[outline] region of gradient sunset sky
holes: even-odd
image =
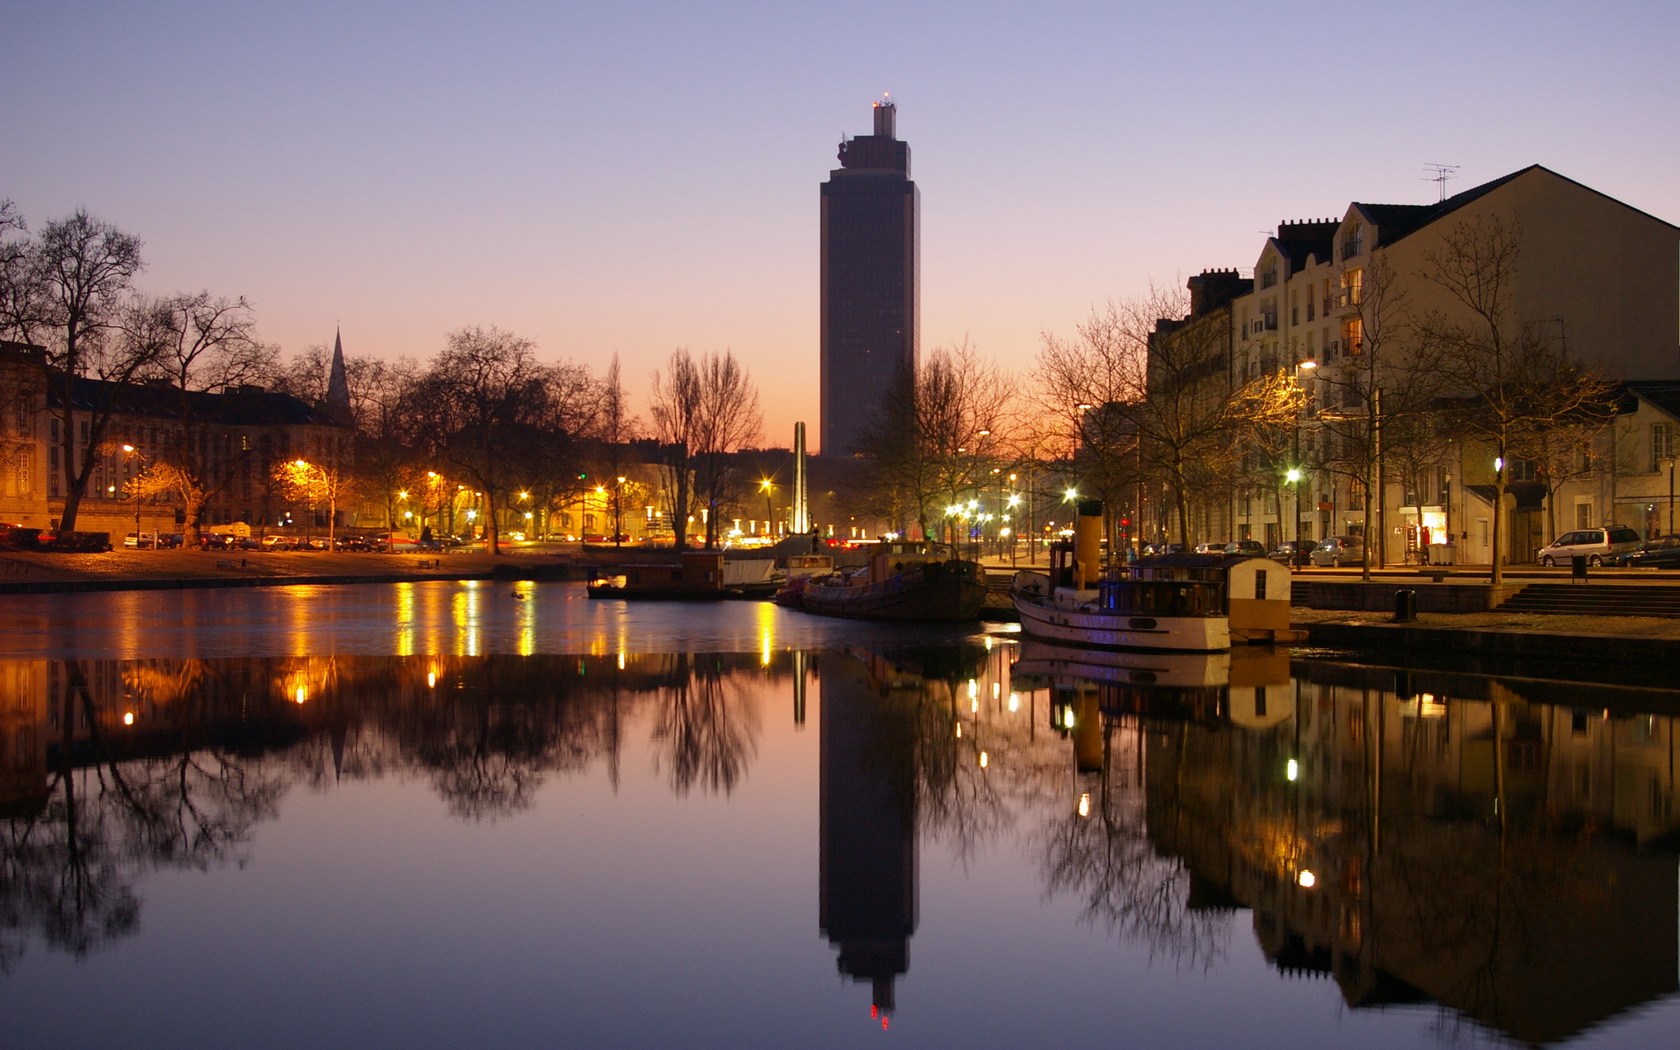
[[[796,418],[817,426],[818,195],[843,133],[868,134],[871,101],[890,90],[922,194],[922,350],[967,338],[1010,370],[1025,372],[1045,331],[1069,332],[1095,306],[1215,266],[1249,267],[1278,220],[1338,216],[1350,200],[1425,203],[1437,198],[1424,164],[1459,164],[1454,192],[1537,162],[1671,222],[1680,222],[1679,3],[971,3],[100,3],[0,2],[0,196],[13,198],[33,227],[81,206],[146,240],[145,289],[249,296],[265,337],[291,354],[342,329],[347,353],[431,358],[453,327],[493,324],[536,340],[543,356],[605,366],[615,351],[640,409],[650,375],[675,347],[735,351],[761,387],[768,445],[788,445]]]

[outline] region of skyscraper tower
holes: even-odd
[[[839,152],[840,165],[821,186],[821,451],[824,456],[856,453],[873,415],[883,407],[896,380],[916,367],[919,335],[919,191],[910,177],[909,145],[895,137],[896,105],[885,99],[873,105],[873,134],[842,141]]]

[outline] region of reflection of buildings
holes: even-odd
[[[45,716],[45,679],[48,661],[43,660],[0,662],[0,818],[25,816],[39,811],[47,802]]]
[[[820,763],[820,926],[826,937],[839,949],[838,970],[855,980],[871,982],[873,1012],[884,1014],[893,1010],[895,978],[908,971],[908,942],[917,925],[917,723],[913,713],[888,690],[877,696],[865,667],[852,660],[838,657],[824,661],[821,668]]]
[[[1650,714],[1608,715],[1605,696],[1583,687],[1570,694],[1590,710],[1538,704],[1498,682],[1441,675],[1409,675],[1396,699],[1394,673],[1307,664],[1290,700],[1291,716],[1266,728],[1180,725],[1148,737],[1147,776],[1150,836],[1183,858],[1198,884],[1254,909],[1256,935],[1280,971],[1332,976],[1356,1008],[1430,999],[1529,1043],[1554,1042],[1680,987],[1676,966],[1677,881],[1674,854],[1674,719]]]

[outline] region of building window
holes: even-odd
[[[1651,470],[1654,472],[1662,469],[1666,466],[1665,461],[1671,460],[1674,456],[1673,424],[1665,422],[1651,424]]]
[[[1341,344],[1341,348],[1346,355],[1352,356],[1361,354],[1363,350],[1363,323],[1362,319],[1355,317],[1344,323]]]
[[[1583,529],[1591,527],[1593,515],[1593,505],[1590,501],[1576,504],[1575,511],[1575,529]]]
[[[1352,269],[1343,272],[1341,279],[1341,305],[1352,307],[1358,307],[1362,301],[1362,269]]]

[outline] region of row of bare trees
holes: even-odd
[[[1217,313],[1191,318],[1180,295],[1158,291],[1096,312],[1068,339],[1047,335],[1036,366],[1036,405],[1043,417],[1080,436],[1077,472],[1088,489],[1117,505],[1138,484],[1171,500],[1176,540],[1189,541],[1192,504],[1228,502],[1241,491],[1281,491],[1288,468],[1340,478],[1367,501],[1368,536],[1385,533],[1383,494],[1396,485],[1420,503],[1437,501],[1431,480],[1456,465],[1455,457],[1486,452],[1493,469],[1493,549],[1502,551],[1509,467],[1516,459],[1531,463],[1551,509],[1558,486],[1599,470],[1593,443],[1616,413],[1616,384],[1570,357],[1561,319],[1521,317],[1512,299],[1521,253],[1521,231],[1510,224],[1484,219],[1449,230],[1416,274],[1396,274],[1379,260],[1367,268],[1355,305],[1360,337],[1343,362],[1311,372],[1292,366],[1244,375],[1232,362],[1230,318]],[[1435,306],[1421,308],[1407,289],[1428,290]]]
[[[195,540],[209,504],[239,477],[257,477],[265,486],[289,480],[281,463],[253,461],[268,453],[256,447],[237,451],[252,462],[230,464],[209,433],[228,422],[225,404],[203,395],[262,386],[322,405],[328,397],[333,354],[322,344],[308,347],[288,361],[257,335],[255,312],[248,300],[195,292],[155,298],[135,287],[143,262],[141,240],[83,211],[46,223],[33,236],[12,201],[0,202],[0,339],[45,348],[42,366],[52,389],[65,503],[60,526],[72,530],[97,465],[126,439],[112,424],[135,409],[132,392],[144,388],[168,391],[148,398],[148,409],[169,419],[127,496],[179,500]],[[502,513],[518,492],[531,508],[560,506],[603,475],[618,476],[626,444],[645,435],[629,406],[616,358],[603,375],[578,362],[543,363],[532,340],[492,327],[468,326],[447,334],[444,349],[429,362],[346,357],[347,422],[354,434],[354,456],[312,466],[329,471],[336,503],[372,498],[384,501],[387,521],[396,521],[398,492],[424,493],[440,475],[480,496],[490,548],[496,550]],[[652,380],[654,435],[667,449],[664,506],[681,542],[690,516],[707,504],[708,544],[717,542],[718,505],[729,497],[729,454],[758,439],[761,424],[756,387],[731,353],[694,356],[680,349]]]

